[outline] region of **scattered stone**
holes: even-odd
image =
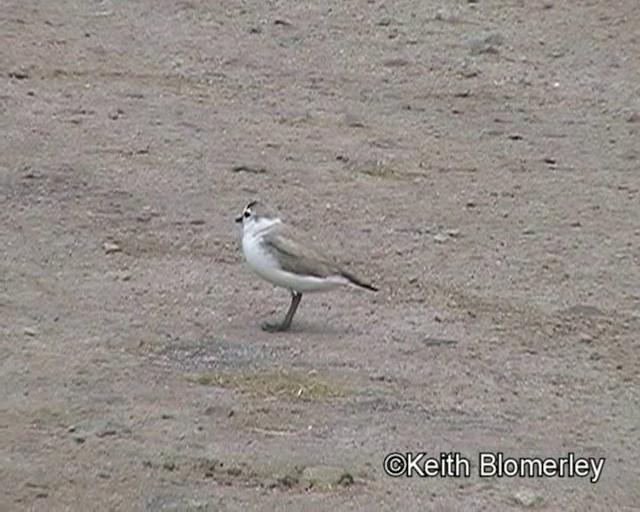
[[[265,168],[263,167],[257,167],[246,165],[238,165],[231,168],[232,172],[239,173],[244,172],[254,174],[263,174],[267,172]]]
[[[292,23],[290,21],[283,19],[275,19],[273,23],[278,26],[284,26],[288,27],[292,26]]]
[[[362,119],[358,116],[352,113],[347,113],[344,117],[344,122],[347,126],[357,128],[364,128],[365,124]]]
[[[165,461],[162,466],[162,468],[168,471],[173,471],[175,470],[177,466],[175,462],[171,461]]]
[[[462,19],[459,13],[451,11],[444,9],[440,9],[442,10],[437,11],[434,17],[435,21],[441,21],[451,23],[461,23]]]
[[[579,336],[579,341],[582,343],[588,344],[592,342],[594,337],[586,333],[581,333]]]
[[[26,327],[23,329],[23,333],[28,336],[30,337],[34,337],[38,335],[38,330],[32,327]]]
[[[545,157],[543,160],[543,162],[549,165],[553,165],[551,166],[557,165],[557,160],[551,157]]]
[[[640,122],[640,112],[636,111],[634,111],[627,117],[626,122],[631,123],[636,123]]]
[[[453,238],[455,238],[459,236],[460,235],[460,231],[461,230],[453,228],[455,229],[448,229],[446,232],[447,235]]]
[[[504,36],[498,33],[493,33],[481,39],[471,41],[471,55],[491,54],[495,54],[499,53],[499,48],[504,42]]]
[[[299,482],[297,477],[290,475],[285,475],[281,477],[278,477],[276,480],[277,485],[281,487],[288,488],[292,488],[296,486]]]
[[[346,486],[354,484],[354,476],[343,468],[338,466],[320,465],[306,467],[302,472],[299,482],[309,488],[328,488],[336,486]]]
[[[372,381],[383,382],[393,382],[396,380],[391,377],[383,374],[384,375],[378,375],[370,376],[370,380]]]
[[[118,274],[118,279],[124,282],[130,281],[132,277],[132,273],[129,271],[123,271]]]
[[[440,338],[428,337],[423,340],[423,343],[427,346],[455,345],[459,342],[456,340]]]
[[[542,497],[528,490],[522,490],[516,492],[513,496],[513,501],[517,504],[526,507],[532,507],[538,504],[542,501]]]
[[[99,438],[102,438],[116,435],[117,434],[117,430],[113,428],[105,428],[105,429],[97,431],[95,435]]]
[[[106,254],[110,254],[117,253],[121,252],[121,248],[116,242],[108,241],[103,243],[103,248]]]
[[[480,73],[479,69],[472,63],[468,61],[464,61],[460,67],[458,72],[462,77],[467,78],[472,78],[478,76]]]
[[[512,134],[507,137],[511,140],[517,141],[519,140],[523,140],[523,136],[519,134]]]
[[[234,466],[235,467],[231,467],[226,470],[227,475],[236,477],[241,476],[243,472],[241,468]]]
[[[108,116],[110,119],[115,120],[116,120],[124,114],[124,112],[122,109],[118,108],[109,113]]]
[[[436,243],[442,243],[446,242],[449,238],[446,234],[440,233],[439,233],[435,235],[434,236],[433,238]]]
[[[11,70],[8,74],[9,78],[14,78],[20,80],[22,80],[30,78],[30,76],[29,72],[23,69],[16,69],[15,70]]]

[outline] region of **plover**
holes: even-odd
[[[302,240],[299,234],[277,217],[269,214],[262,203],[252,200],[245,208],[242,214],[234,220],[238,223],[242,223],[243,232],[242,245],[244,256],[252,270],[264,279],[277,286],[289,289],[292,295],[292,301],[284,319],[281,323],[262,322],[262,329],[270,332],[287,331],[304,293],[326,291],[345,285],[351,285],[377,292],[377,288],[363,281],[343,268],[314,246]]]

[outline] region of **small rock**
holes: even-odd
[[[472,41],[471,44],[471,55],[490,54],[495,54],[499,53],[498,47],[502,45],[504,41],[504,37],[498,33],[493,33],[481,39]]]
[[[449,238],[446,234],[440,233],[439,233],[435,235],[434,236],[433,238],[436,243],[442,243],[446,242]]]
[[[557,163],[556,159],[555,159],[551,157],[545,157],[543,160],[543,162],[549,165],[556,165]]]
[[[111,241],[108,241],[103,243],[103,248],[106,254],[109,254],[121,252],[121,250],[120,246],[116,243]]]
[[[124,114],[124,112],[122,109],[118,108],[109,113],[108,116],[110,119],[115,120],[116,120]]]
[[[8,73],[9,78],[14,78],[20,80],[31,78],[29,72],[23,69],[16,69],[8,72],[10,73]]]
[[[457,344],[457,340],[448,339],[440,338],[428,337],[423,340],[424,345],[429,346],[454,345]]]
[[[593,340],[593,337],[590,335],[586,333],[583,333],[579,335],[579,341],[582,343],[590,344]]]
[[[516,492],[513,496],[513,501],[518,504],[525,507],[532,507],[538,504],[542,501],[542,497],[528,490],[523,490]]]
[[[636,111],[634,112],[633,112],[627,117],[626,122],[631,123],[636,123],[640,122],[640,112]]]
[[[283,19],[275,19],[273,23],[278,26],[284,26],[288,27],[292,26],[292,23],[290,21]]]
[[[353,475],[340,466],[320,465],[318,466],[311,466],[304,469],[300,478],[300,482],[308,487],[320,488],[324,488],[336,486],[346,486],[351,485],[355,482]]]
[[[348,113],[344,115],[344,122],[347,126],[357,128],[362,128],[366,127],[364,122],[360,117],[355,114],[351,113]]]
[[[267,172],[265,168],[260,166],[241,165],[237,165],[231,168],[232,172],[239,173],[244,172],[254,174],[263,174]]]
[[[460,230],[458,229],[448,229],[446,232],[447,235],[453,238],[455,238],[459,236],[460,234]]]
[[[470,62],[465,60],[460,67],[458,72],[462,77],[467,78],[472,78],[478,76],[480,73],[479,69]]]
[[[106,429],[96,432],[96,435],[98,438],[102,438],[116,435],[118,431],[112,428],[106,428]]]
[[[37,336],[38,334],[38,330],[32,327],[26,327],[23,329],[23,333],[28,336],[33,337]]]

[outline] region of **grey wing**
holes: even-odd
[[[298,237],[294,235],[292,231],[283,227],[266,234],[263,241],[266,247],[276,255],[282,269],[292,273],[309,275],[322,278],[342,273],[342,270],[333,262],[312,246],[306,243],[301,242]]]

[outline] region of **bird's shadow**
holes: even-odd
[[[329,324],[304,320],[300,321],[293,321],[290,327],[287,331],[282,331],[270,332],[262,328],[262,324],[266,322],[277,322],[282,320],[279,316],[265,318],[255,325],[262,332],[268,335],[274,336],[291,334],[298,335],[310,334],[317,335],[322,335],[342,336],[351,334],[355,334],[353,328],[345,324]]]

